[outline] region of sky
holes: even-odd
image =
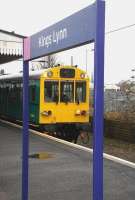
[[[0,28],[9,31],[14,31],[19,34],[29,36],[59,21],[79,10],[89,5],[95,1],[91,0],[77,0],[79,1],[71,0],[56,0],[58,1],[50,0],[40,0],[36,1],[28,0],[3,0],[1,3],[1,7],[0,18],[2,19],[0,22]],[[105,83],[117,83],[122,80],[126,80],[130,78],[132,74],[130,69],[135,68],[135,37],[134,39],[135,31],[135,25],[133,27],[116,32],[105,35]],[[132,24],[135,24],[135,14],[134,10],[135,6],[135,1],[133,0],[123,1],[125,0],[106,0],[106,22],[105,31],[108,32],[115,29]],[[57,54],[58,60],[66,65],[71,63],[71,56],[73,56],[73,60],[75,65],[77,65],[83,69],[88,71],[89,75],[93,74],[94,66],[94,51],[93,53],[94,45],[86,45],[72,50]],[[0,69],[4,68],[11,73],[15,73],[20,70],[20,65],[22,68],[22,64],[20,62],[16,62],[0,66]]]

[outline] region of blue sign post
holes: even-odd
[[[29,65],[28,61],[24,61],[23,66],[23,128],[22,141],[23,139],[22,148],[22,200],[27,200],[28,198],[28,165],[28,161],[29,143],[29,112],[29,108],[28,103],[29,105],[28,96],[29,96],[28,92],[29,72]]]
[[[23,95],[23,148],[22,171],[22,200],[28,200],[28,160],[29,138],[28,125],[29,121],[28,116],[29,116],[28,95],[28,81],[29,61],[33,59],[69,49],[86,44],[93,42],[95,42],[95,71],[94,75],[95,79],[94,110],[94,134],[93,173],[93,200],[103,200],[103,105],[104,83],[104,47],[105,9],[105,2],[101,0],[97,0],[95,3],[82,10],[47,28],[25,39],[24,40],[24,53],[23,84],[24,84],[23,89],[24,94]]]
[[[97,14],[96,21],[96,26],[95,45],[94,66],[94,129],[93,150],[93,200],[103,200],[103,139],[104,131],[103,133],[104,125],[104,121],[103,123],[104,117],[104,46],[105,26],[105,7],[104,3],[100,0],[97,0],[96,6],[97,6],[96,10]]]

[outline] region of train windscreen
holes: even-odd
[[[61,96],[60,101],[63,102],[73,102],[74,100],[74,82],[72,81],[62,81],[61,84]]]
[[[75,97],[76,101],[77,102],[79,102],[77,103],[82,102],[86,102],[86,82],[84,81],[80,81],[76,82],[76,99]]]
[[[45,85],[44,89],[45,87],[45,92],[44,96],[45,102],[58,102],[59,96],[58,84],[59,86],[58,81],[45,81]]]

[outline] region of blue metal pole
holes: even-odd
[[[29,73],[29,63],[28,61],[24,61],[23,64],[23,125],[22,142],[22,200],[28,200],[28,162],[29,144],[29,129],[29,102],[28,95]]]
[[[97,9],[96,30],[95,44],[94,67],[95,67],[94,74],[94,131],[93,152],[93,200],[103,200],[103,138],[104,132],[103,134],[104,124],[104,74],[104,45],[105,25],[105,2],[101,0],[97,0],[96,3]]]

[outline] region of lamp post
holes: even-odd
[[[86,71],[87,73],[88,65],[88,52],[94,52],[94,48],[89,50],[89,49],[86,48],[85,56],[86,66]]]

